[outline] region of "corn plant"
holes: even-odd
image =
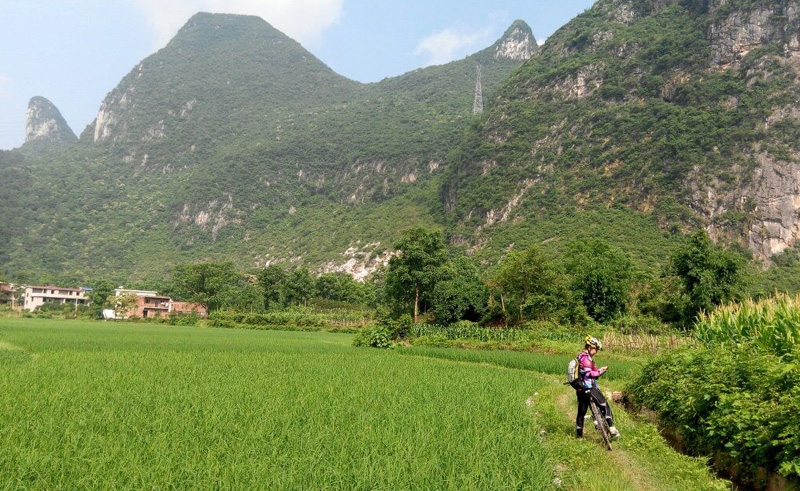
[[[739,304],[732,304],[719,307],[712,314],[701,313],[696,326],[696,336],[699,341],[709,347],[722,346],[737,346],[748,343],[753,343],[767,352],[783,356],[800,347],[800,295],[792,297],[784,294],[778,294],[773,297],[758,301],[748,300]]]

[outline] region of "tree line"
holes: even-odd
[[[345,273],[324,273],[316,276],[305,267],[287,268],[275,264],[242,272],[232,263],[199,263],[176,266],[163,292],[177,299],[202,303],[210,311],[263,312],[308,305],[378,310],[383,316],[397,319],[408,315],[414,323],[424,322],[446,325],[466,320],[489,326],[518,326],[528,322],[545,321],[574,325],[623,322],[653,328],[663,328],[666,324],[689,329],[700,312],[709,311],[719,304],[738,299],[742,294],[742,258],[716,245],[701,231],[686,237],[683,244],[670,257],[669,263],[660,274],[650,273],[637,266],[626,252],[602,239],[575,240],[558,255],[539,246],[508,252],[499,264],[484,273],[462,249],[449,247],[441,231],[408,230],[394,245],[395,255],[366,281],[360,283]],[[102,286],[91,294],[101,300],[104,294]]]

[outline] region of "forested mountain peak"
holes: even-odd
[[[161,275],[177,262],[223,258],[247,266],[283,263],[365,275],[387,259],[387,249],[406,226],[435,223],[431,213],[436,207],[436,183],[445,168],[446,156],[475,120],[472,111],[477,92],[489,105],[496,89],[536,46],[530,28],[517,21],[499,42],[466,58],[413,71],[375,83],[362,84],[340,76],[298,44],[258,17],[199,13],[191,18],[166,46],[137,64],[104,99],[95,122],[82,133],[80,142],[56,155],[33,155],[6,171],[28,186],[24,193],[5,188],[10,179],[0,179],[0,197],[7,190],[12,196],[7,212],[21,227],[7,227],[0,238],[0,261],[11,274],[28,271],[52,281],[71,273],[73,279],[111,271],[120,279]],[[482,92],[475,90],[480,65]]]
[[[204,127],[204,131],[227,131],[219,125],[236,124],[258,112],[276,106],[284,107],[310,103],[357,84],[338,75],[299,44],[257,16],[198,13],[189,20],[166,46],[137,65],[103,101],[96,120],[83,137],[95,142],[149,142],[167,139],[183,126],[215,124],[214,129]],[[225,122],[214,117],[220,113],[230,115]]]
[[[51,145],[53,144],[58,145],[75,141],[77,137],[67,123],[55,105],[50,101],[44,97],[36,96],[31,99],[28,105],[26,116],[26,135],[25,144],[33,143]]]

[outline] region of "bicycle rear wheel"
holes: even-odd
[[[610,432],[607,421],[600,411],[594,399],[590,399],[590,408],[595,424],[595,426],[600,433],[607,449],[612,450]]]

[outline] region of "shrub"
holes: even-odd
[[[392,347],[392,333],[384,326],[374,326],[374,327],[363,329],[354,339],[353,346],[360,347],[371,347],[385,349]]]
[[[797,366],[783,362],[777,357],[749,344],[741,344],[732,348],[692,348],[679,350],[661,357],[644,367],[642,373],[629,387],[635,403],[658,411],[661,419],[683,435],[686,447],[705,454],[721,454],[735,461],[755,480],[760,466],[800,482],[800,434],[796,430],[800,425],[800,371]]]

